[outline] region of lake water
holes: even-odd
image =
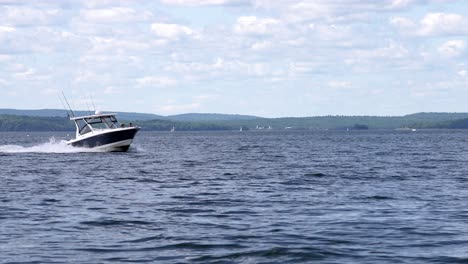
[[[300,132],[296,131],[192,132],[141,132],[129,153],[78,152],[62,143],[66,133],[0,133],[0,263],[121,263],[143,262],[174,263],[468,263],[468,131],[420,131],[415,132],[395,131],[330,131]]]

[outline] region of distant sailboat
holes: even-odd
[[[170,131],[171,132],[175,132],[175,126],[173,126]]]
[[[239,130],[241,133],[243,130],[243,128],[241,126]]]

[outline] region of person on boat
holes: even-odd
[[[123,122],[121,125],[121,128],[124,128],[125,126],[125,124]]]
[[[130,121],[129,126],[129,127],[133,127],[133,125]]]

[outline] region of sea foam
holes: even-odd
[[[80,148],[71,146],[67,144],[65,140],[56,140],[55,137],[51,137],[48,142],[47,142],[32,146],[10,145],[0,145],[0,153],[68,153],[91,152],[99,152],[101,151],[93,149],[87,148]]]

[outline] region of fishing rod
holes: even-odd
[[[65,100],[66,104],[67,104],[70,111],[72,115],[72,117],[75,117],[75,115],[71,107],[70,106],[70,105],[62,89],[62,94]]]
[[[92,93],[90,94],[91,100],[91,102],[95,112],[96,112],[96,108],[94,103],[94,99]]]
[[[71,116],[64,103],[62,99],[58,93],[57,96],[59,99],[63,108],[66,112],[68,117],[69,117]]]

